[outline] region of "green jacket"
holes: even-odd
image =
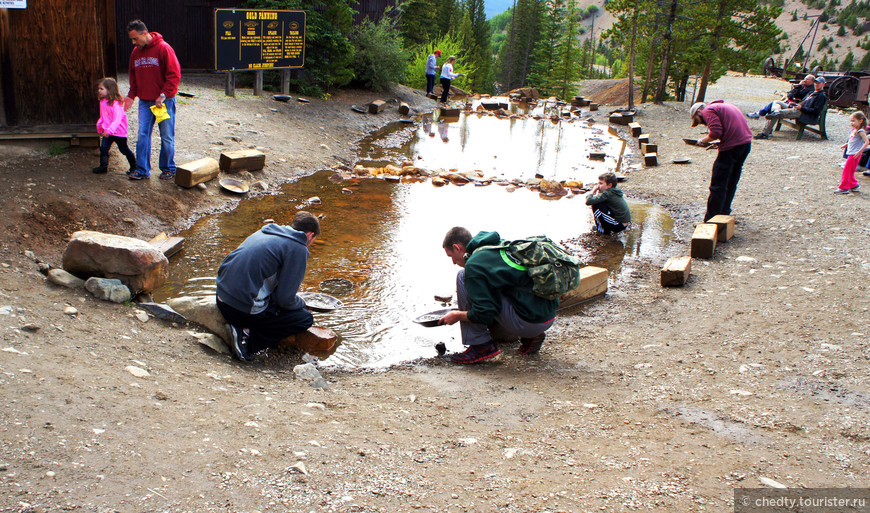
[[[601,203],[606,203],[610,210],[613,218],[620,223],[627,224],[631,222],[630,210],[627,203],[623,197],[623,191],[616,187],[612,187],[598,194],[590,195],[586,195],[586,205],[593,205]]]
[[[531,293],[533,283],[526,270],[517,269],[514,262],[500,250],[492,249],[478,249],[482,246],[497,246],[501,241],[499,234],[494,232],[479,232],[466,246],[468,257],[465,267],[465,284],[471,304],[468,316],[470,322],[488,325],[492,323],[494,318],[501,310],[502,301],[500,296],[505,295],[513,306],[521,319],[533,323],[545,322],[555,318],[559,300],[548,300]]]

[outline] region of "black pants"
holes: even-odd
[[[433,74],[427,74],[426,77],[426,93],[428,94],[432,94],[433,92],[435,81],[435,75]]]
[[[128,146],[126,137],[121,137],[109,135],[102,138],[100,149],[100,167],[106,168],[108,165],[110,148],[113,142],[117,145],[120,152],[126,157],[131,168],[135,169],[136,164],[136,160],[135,156]]]
[[[705,222],[719,214],[727,215],[731,214],[731,206],[741,175],[743,165],[751,149],[751,142],[727,150],[719,152],[713,166],[707,208],[704,218]]]
[[[252,315],[233,308],[218,300],[216,304],[227,322],[240,330],[249,329],[250,337],[248,341],[248,347],[250,354],[276,346],[280,341],[289,336],[306,330],[313,325],[313,315],[306,309],[294,310],[280,310],[276,312],[266,312],[256,315]]]
[[[606,203],[599,203],[592,206],[593,213],[596,229],[599,233],[606,234],[618,233],[625,230],[626,226],[613,218],[610,208],[608,207]]]
[[[443,76],[440,80],[441,85],[443,89],[440,99],[441,103],[446,103],[448,98],[449,93],[451,84],[451,79],[443,78]]]

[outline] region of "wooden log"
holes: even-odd
[[[682,256],[668,259],[661,271],[661,286],[665,287],[670,286],[681,286],[685,284],[691,272],[691,256]]]
[[[587,266],[580,269],[580,285],[573,290],[563,295],[560,299],[560,304],[559,311],[582,303],[588,300],[604,294],[607,290],[609,275],[607,269],[593,266]]]
[[[642,126],[638,123],[636,122],[632,122],[627,125],[629,128],[632,137],[639,137],[642,133]]]
[[[716,224],[718,228],[718,242],[726,242],[734,236],[735,228],[735,217],[728,215],[717,215],[706,222]]]
[[[712,258],[715,252],[717,237],[718,225],[709,223],[701,223],[696,227],[691,240],[691,258]]]
[[[590,160],[604,160],[606,156],[606,153],[602,152],[590,152],[589,157]]]
[[[442,107],[440,110],[441,117],[458,118],[460,114],[460,109],[456,108],[450,108]]]
[[[589,110],[592,111],[597,111],[599,107],[599,105],[598,103],[590,102],[589,105]]]
[[[410,107],[407,103],[403,102],[399,105],[398,112],[401,115],[408,115],[410,111]]]
[[[177,171],[175,177],[175,183],[181,187],[190,188],[200,183],[206,182],[213,179],[219,175],[220,171],[220,166],[217,160],[207,157],[177,166]]]
[[[651,167],[654,166],[658,166],[657,155],[656,153],[646,153],[648,154],[644,154],[644,164]]]
[[[238,150],[236,151],[230,151],[222,152],[220,156],[219,166],[221,171],[226,172],[244,170],[253,171],[262,169],[265,164],[265,154],[257,150]]]
[[[610,115],[609,120],[612,123],[622,125],[626,125],[631,122],[631,118],[623,116],[618,113],[614,113]]]
[[[368,112],[371,114],[377,114],[384,110],[386,106],[386,102],[383,100],[375,100],[368,105]]]
[[[657,153],[657,144],[643,143],[641,144],[640,145],[640,149],[642,154],[655,153]]]
[[[170,237],[164,232],[162,232],[149,241],[149,244],[159,250],[168,258],[175,254],[182,249],[185,238],[176,236]]]
[[[640,144],[648,144],[649,142],[649,134],[642,134],[637,137],[639,145]]]

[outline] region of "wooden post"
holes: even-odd
[[[233,71],[226,72],[225,91],[226,96],[235,97],[235,72]]]
[[[281,90],[283,95],[289,95],[290,85],[290,74],[291,70],[287,69],[283,69],[281,72]]]
[[[263,78],[264,74],[262,70],[258,70],[260,71],[255,71],[254,83],[253,88],[253,95],[257,96],[261,95],[263,91]]]

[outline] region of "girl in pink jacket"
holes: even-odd
[[[128,126],[123,99],[120,94],[117,83],[113,78],[106,77],[100,80],[97,85],[97,89],[100,100],[100,117],[96,125],[98,133],[102,138],[100,149],[100,165],[92,169],[93,173],[102,174],[107,173],[109,158],[109,150],[113,142],[117,145],[119,150],[126,157],[130,167],[126,174],[134,173],[136,169],[136,160],[134,155],[127,145]]]

